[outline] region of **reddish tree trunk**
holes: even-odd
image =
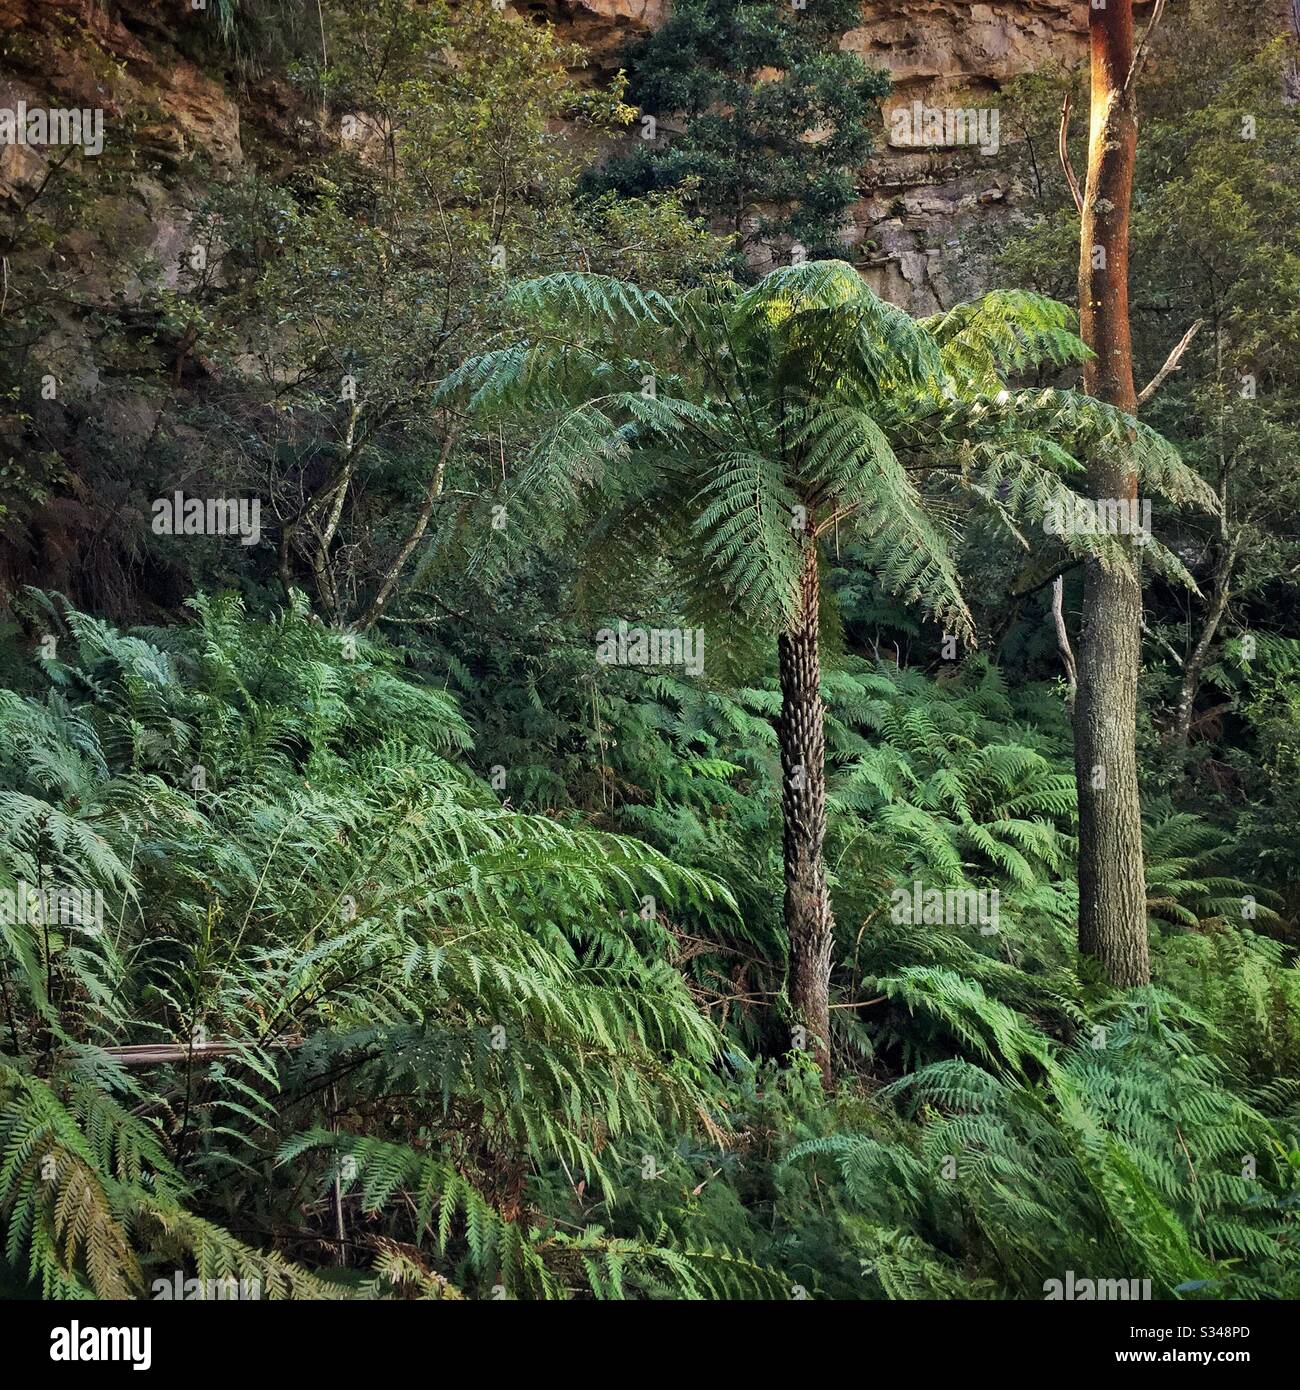
[[[1080,950],[1097,958],[1111,981],[1122,987],[1149,982],[1144,870],[1136,754],[1136,703],[1141,654],[1141,586],[1136,559],[1107,570],[1094,560],[1087,563],[1075,722],[1079,810]],[[1091,395],[1129,412],[1136,412],[1128,302],[1128,240],[1137,138],[1135,99],[1130,78],[1134,54],[1133,0],[1108,0],[1103,8],[1090,8],[1091,70],[1091,119],[1088,172],[1082,214],[1080,273],[1081,334],[1097,357],[1085,367],[1084,387]],[[1137,480],[1125,458],[1099,455],[1088,462],[1090,490],[1097,499],[1135,498]]]

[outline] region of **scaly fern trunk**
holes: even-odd
[[[1095,561],[1087,562],[1075,726],[1079,811],[1080,950],[1097,958],[1111,981],[1124,988],[1149,982],[1144,870],[1136,753],[1136,700],[1141,657],[1141,589],[1137,563],[1130,559],[1107,570]],[[1134,47],[1132,0],[1114,0],[1089,12],[1092,63],[1089,162],[1082,217],[1080,288],[1081,335],[1097,356],[1084,368],[1086,392],[1131,413],[1136,411],[1128,304],[1128,243],[1138,121],[1132,87]],[[1089,462],[1089,480],[1094,498],[1120,499],[1136,497],[1136,476],[1120,458],[1098,457]]]
[[[790,952],[790,997],[800,1025],[806,1032],[806,1046],[817,1053],[826,1086],[832,1083],[829,1030],[829,989],[833,928],[824,861],[826,810],[824,710],[820,693],[818,549],[814,538],[807,538],[797,611],[792,624],[779,636],[778,646],[782,707],[778,730],[783,774],[782,809],[783,813],[784,913]]]

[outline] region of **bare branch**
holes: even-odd
[[[1066,672],[1070,692],[1069,699],[1072,707],[1077,689],[1077,669],[1063,610],[1063,577],[1057,577],[1053,584],[1052,613],[1059,647]]]
[[[1163,366],[1151,381],[1138,395],[1137,403],[1140,407],[1152,398],[1170,375],[1179,368],[1181,359],[1191,342],[1204,324],[1204,320],[1197,319],[1171,351]]]
[[[1072,93],[1067,90],[1062,106],[1058,140],[1058,151],[1062,167],[1077,210],[1082,215],[1083,207],[1083,198],[1077,178],[1074,172],[1069,158],[1068,147],[1069,122],[1072,104]]]
[[[356,625],[360,631],[368,630],[383,615],[399,577],[410,556],[423,537],[438,499],[443,495],[446,470],[450,454],[462,424],[457,421],[447,429],[436,465],[423,503],[406,537],[388,568],[365,614]]]
[[[1083,562],[1082,557],[1070,556],[1051,567],[1045,574],[1037,573],[1025,581],[1024,587],[1014,588],[1008,591],[1008,598],[1015,600],[1026,598],[1038,592],[1065,574],[1079,567]]]
[[[1125,94],[1132,88],[1146,62],[1149,43],[1163,16],[1167,0],[1156,0],[1154,11],[1135,53],[1124,87]]]
[[[1183,658],[1166,638],[1151,629],[1143,618],[1141,625],[1141,630],[1143,634],[1159,645],[1180,669],[1184,665]]]
[[[185,1044],[153,1044],[112,1046],[101,1049],[123,1066],[145,1066],[174,1064],[194,1060],[216,1059],[238,1053],[244,1047],[258,1045],[295,1049],[301,1046],[304,1040],[300,1035],[285,1035],[260,1044],[233,1042],[212,1042]]]

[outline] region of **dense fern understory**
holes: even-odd
[[[159,1279],[243,1280],[263,1297],[1042,1298],[1044,1281],[1065,1276],[1151,1279],[1156,1296],[1293,1297],[1300,1293],[1300,972],[1272,935],[1267,896],[1229,873],[1224,836],[1191,816],[1153,805],[1147,839],[1156,985],[1121,996],[1084,970],[1074,946],[1073,783],[1060,696],[1040,687],[1009,693],[995,668],[972,661],[946,678],[842,656],[827,673],[832,885],[840,924],[834,1018],[842,1084],[826,1097],[810,1059],[785,1049],[774,680],[734,688],[612,675],[594,710],[502,681],[536,717],[529,760],[501,743],[520,724],[446,647],[447,687],[419,683],[382,644],[338,635],[297,607],[261,621],[228,596],[195,601],[188,623],[126,633],[37,594],[28,615],[59,641],[16,691],[0,692],[0,877],[13,893],[85,884],[102,894],[102,922],[5,913],[0,1065],[0,1201],[8,1292],[77,1297],[149,1297]],[[915,883],[999,893],[998,931],[895,919],[890,889]],[[528,762],[535,776],[503,797],[491,768]],[[114,1049],[171,1044],[171,1059],[147,1063]]]

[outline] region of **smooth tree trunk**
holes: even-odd
[[[1123,987],[1143,985],[1150,979],[1136,746],[1136,703],[1141,654],[1142,594],[1135,555],[1107,570],[1095,561],[1087,561],[1075,717],[1079,812],[1079,950],[1096,958],[1113,984]],[[1130,80],[1134,54],[1133,0],[1108,0],[1103,8],[1090,8],[1091,118],[1088,168],[1082,215],[1080,278],[1081,335],[1097,356],[1085,366],[1085,391],[1128,412],[1136,412],[1128,303],[1128,241],[1137,136],[1135,99]],[[1125,459],[1102,455],[1089,461],[1089,487],[1095,499],[1127,499],[1136,497],[1136,478]]]
[[[807,537],[796,614],[789,628],[778,637],[778,648],[782,706],[778,730],[782,767],[783,854],[785,887],[784,912],[790,952],[790,997],[797,1020],[795,1042],[818,1057],[826,1087],[832,1083],[829,1023],[829,988],[834,924],[827,887],[824,854],[826,805],[824,710],[820,692],[818,548],[812,536]]]

